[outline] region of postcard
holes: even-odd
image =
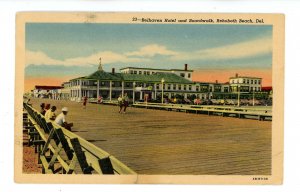
[[[284,60],[284,14],[215,14],[193,13],[145,13],[41,12],[19,12],[16,17],[16,70],[15,103],[15,181],[19,183],[101,183],[130,184],[281,184],[283,180]]]

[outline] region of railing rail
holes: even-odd
[[[209,115],[216,114],[218,114],[224,116],[230,116],[232,115],[236,117],[242,118],[246,118],[249,116],[255,116],[259,120],[271,119],[272,117],[272,107],[263,107],[265,106],[259,107],[240,107],[230,106],[208,105],[197,105],[175,104],[170,104],[162,103],[164,104],[154,103],[140,102],[136,102],[132,105],[135,107],[139,107],[153,109],[158,109],[171,110],[188,112],[201,113],[205,113]]]
[[[29,145],[35,145],[36,150],[39,154],[39,161],[43,167],[43,173],[56,173],[57,170],[62,170],[63,173],[72,174],[80,173],[87,174],[136,174],[134,171],[121,162],[116,158],[105,151],[99,148],[77,135],[69,131],[53,122],[48,121],[36,110],[30,106],[24,103],[24,108],[28,114],[27,116],[31,125],[26,124],[30,138]]]

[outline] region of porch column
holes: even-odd
[[[124,95],[124,81],[122,81],[121,85],[122,83],[122,98]]]
[[[99,80],[97,80],[97,100],[99,97]]]
[[[135,88],[136,82],[133,82],[133,104],[135,101]]]
[[[82,89],[81,84],[82,86],[82,80],[80,78],[79,83],[79,97],[80,101],[82,97]]]
[[[140,93],[140,100],[143,100],[143,95],[141,90]]]
[[[156,101],[157,95],[157,84],[155,82],[154,87],[154,98]]]
[[[111,102],[112,99],[112,81],[110,81],[110,87],[109,98]]]

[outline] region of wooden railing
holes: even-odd
[[[23,116],[23,127],[25,131],[28,131],[29,138],[28,145],[35,145],[35,152],[38,153],[39,161],[42,165],[42,172],[49,174],[59,173],[68,174],[137,174],[113,156],[82,138],[58,125],[56,123],[45,120],[44,116],[42,115],[30,106],[24,103],[25,114]]]
[[[272,120],[272,107],[259,106],[251,107],[253,106],[245,107],[228,106],[216,105],[197,105],[175,104],[169,104],[151,103],[141,102],[137,102],[132,106],[137,107],[152,109],[156,109],[172,111],[177,111],[201,114],[202,113],[210,115],[221,115],[225,117],[229,116],[241,118],[253,118],[253,117],[259,120]]]

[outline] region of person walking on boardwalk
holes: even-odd
[[[124,113],[126,113],[126,108],[128,107],[129,103],[129,98],[127,94],[126,92],[123,97]]]
[[[100,104],[104,101],[101,99],[103,99],[101,95],[99,95],[97,101],[98,107],[98,111],[100,111]]]
[[[119,95],[118,100],[119,109],[119,113],[121,113],[124,105],[124,101],[123,100],[122,95]]]
[[[56,110],[56,106],[52,106],[50,110],[47,110],[46,114],[45,112],[45,117],[46,119],[51,121],[55,120],[56,116],[55,112]]]
[[[71,129],[73,125],[73,123],[67,123],[66,118],[68,112],[68,108],[67,107],[63,107],[62,109],[62,113],[61,113],[56,117],[55,122],[56,123],[61,126],[65,128],[70,131],[71,131]]]
[[[87,99],[87,97],[85,95],[83,98],[83,108],[86,109]]]

